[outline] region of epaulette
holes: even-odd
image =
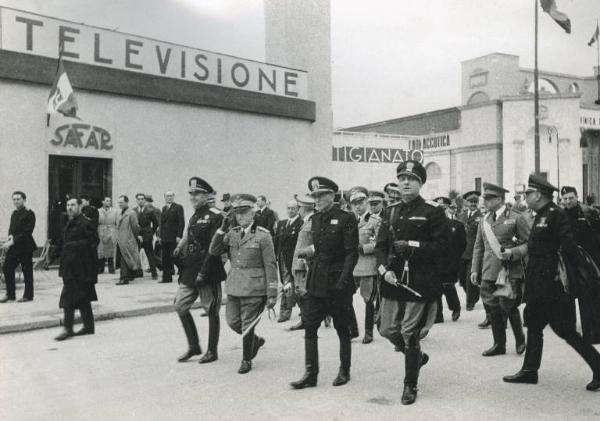
[[[432,200],[427,200],[424,202],[431,206],[435,207],[439,207],[440,206],[439,203],[436,202]]]
[[[209,208],[210,211],[218,215],[222,214],[223,213],[220,209],[214,208]]]
[[[267,229],[261,226],[258,226],[255,228],[259,230],[270,234],[270,231]]]

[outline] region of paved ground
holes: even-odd
[[[240,340],[223,322],[219,362],[201,366],[194,361],[180,365],[174,360],[187,347],[176,315],[172,313],[106,321],[97,324],[97,334],[58,343],[52,340],[59,328],[3,335],[0,340],[0,420],[87,420],[284,419],[340,420],[345,419],[524,419],[600,419],[600,393],[587,392],[584,388],[592,376],[582,360],[550,331],[546,331],[546,347],[539,385],[504,385],[500,376],[516,372],[522,359],[513,352],[513,342],[509,339],[510,352],[505,356],[484,359],[479,353],[491,343],[491,333],[474,327],[481,319],[481,309],[465,313],[458,322],[435,326],[423,346],[432,359],[422,371],[419,398],[415,405],[407,407],[400,405],[401,385],[404,371],[402,355],[394,352],[391,346],[378,335],[371,345],[353,344],[352,382],[336,389],[330,385],[337,371],[337,340],[333,329],[320,329],[321,372],[318,387],[301,391],[291,391],[287,383],[298,378],[303,372],[303,333],[286,331],[284,325],[265,320],[259,325],[259,333],[267,338],[267,343],[256,359],[253,371],[246,375],[236,374],[241,357]],[[207,320],[194,311],[204,346],[206,342]],[[357,297],[355,304],[362,315],[362,305]]]

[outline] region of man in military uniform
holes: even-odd
[[[456,206],[448,197],[439,197],[434,199],[446,212],[450,229],[450,242],[449,249],[444,257],[444,261],[440,266],[442,277],[442,294],[445,295],[448,308],[452,311],[452,320],[457,321],[460,316],[461,306],[455,286],[460,268],[461,257],[466,246],[466,234],[464,224],[455,218]],[[442,299],[440,298],[437,303],[437,312],[436,323],[444,323]]]
[[[255,205],[258,199],[248,194],[239,194],[234,196],[233,210],[238,226],[230,230],[231,220],[226,217],[212,239],[209,250],[212,256],[218,257],[227,251],[231,264],[231,268],[227,276],[226,285],[227,294],[226,317],[228,325],[243,338],[243,358],[238,373],[243,374],[248,373],[252,368],[252,361],[256,356],[260,347],[264,345],[265,339],[254,334],[255,328],[266,305],[268,309],[274,308],[277,299],[278,277],[273,242],[269,231],[255,222]]]
[[[376,249],[378,270],[383,278],[381,285],[381,310],[380,334],[405,353],[405,371],[404,388],[401,402],[406,405],[414,403],[417,396],[417,386],[420,367],[427,362],[428,356],[421,351],[420,339],[426,335],[434,322],[437,310],[436,302],[440,296],[442,280],[439,266],[442,262],[442,257],[448,250],[450,238],[449,227],[443,210],[436,202],[424,200],[419,193],[422,186],[426,181],[426,170],[418,161],[408,160],[397,166],[397,174],[403,202],[387,208],[378,235]]]
[[[359,245],[358,244],[359,257],[353,272],[356,285],[365,303],[365,331],[363,340],[363,344],[367,344],[373,342],[373,332],[375,308],[374,301],[377,294],[377,283],[376,258],[374,252],[377,235],[381,221],[379,217],[368,212],[366,200],[368,192],[366,188],[360,186],[354,187],[350,190],[350,202],[354,213],[358,221]]]
[[[553,192],[559,190],[538,175],[530,174],[525,195],[528,207],[536,212],[528,243],[529,261],[526,270],[526,287],[525,292],[526,306],[524,314],[527,327],[527,345],[522,369],[514,375],[503,377],[504,382],[536,384],[538,380],[538,372],[541,363],[543,346],[543,330],[549,324],[553,331],[570,345],[585,361],[593,371],[593,379],[585,388],[591,391],[600,389],[600,355],[593,345],[586,343],[576,329],[576,319],[574,299],[570,292],[566,291],[562,282],[556,278],[560,250],[567,260],[574,260],[578,252],[566,212],[552,201]]]
[[[488,212],[479,225],[473,252],[471,280],[474,284],[480,284],[481,298],[489,310],[489,314],[494,342],[492,347],[482,352],[483,357],[506,354],[506,319],[510,322],[515,338],[516,352],[521,355],[525,350],[525,338],[518,308],[522,298],[522,286],[524,275],[524,260],[527,254],[527,244],[530,228],[526,220],[520,213],[505,206],[505,194],[509,192],[502,187],[489,183],[484,183],[484,203]]]
[[[133,210],[137,213],[140,232],[138,239],[147,258],[153,281],[158,279],[154,254],[153,240],[154,234],[158,228],[159,222],[153,208],[146,205],[146,195],[142,193],[135,194],[138,206]]]
[[[375,190],[370,191],[368,196],[369,212],[371,214],[381,218],[383,212],[385,195],[383,192]]]
[[[350,379],[351,353],[351,342],[349,326],[352,308],[352,298],[355,291],[355,285],[352,273],[358,258],[358,232],[356,218],[350,213],[342,210],[334,204],[335,196],[339,189],[336,183],[324,177],[317,177],[310,178],[308,186],[315,201],[317,211],[312,218],[312,235],[313,243],[309,250],[299,253],[300,259],[312,255],[307,285],[307,292],[302,311],[302,319],[305,331],[305,374],[300,380],[291,383],[292,388],[299,389],[316,386],[319,369],[317,332],[320,325],[327,315],[331,315],[339,340],[340,369],[333,383],[334,387],[346,384]]]
[[[385,185],[383,189],[387,196],[387,200],[388,206],[394,205],[395,204],[401,201],[401,195],[398,184],[394,182],[390,182]]]
[[[226,276],[220,256],[209,255],[209,246],[214,234],[221,225],[224,218],[221,212],[208,206],[208,195],[215,190],[204,180],[199,177],[192,177],[189,181],[189,189],[190,201],[195,211],[191,217],[186,231],[173,252],[177,256],[183,255],[182,261],[183,265],[182,271],[179,277],[179,285],[174,304],[175,309],[180,318],[188,343],[188,351],[178,358],[179,362],[187,361],[193,356],[202,354],[195,322],[189,310],[199,296],[201,305],[208,314],[209,330],[208,351],[200,358],[199,363],[209,363],[218,359],[218,345],[220,330],[220,319],[219,314],[222,296],[221,283]]]
[[[302,224],[295,247],[292,263],[292,270],[295,286],[295,293],[296,301],[302,313],[304,300],[307,290],[307,279],[308,265],[307,261],[313,256],[310,252],[310,256],[305,252],[313,250],[309,247],[313,244],[312,237],[312,224],[311,217],[313,216],[315,203],[313,198],[308,195],[295,195],[295,199],[299,206],[299,214],[302,219]],[[301,317],[300,322],[289,329],[293,331],[299,330],[304,328]],[[304,257],[300,259],[299,255],[301,251],[304,251]]]

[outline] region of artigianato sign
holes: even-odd
[[[95,27],[75,23],[8,8],[0,8],[0,49],[53,58],[58,58],[59,45],[63,44],[63,56],[65,60],[165,77],[262,93],[303,99],[307,99],[308,72],[235,57]]]
[[[407,150],[391,148],[359,147],[361,146],[339,146],[341,147],[332,146],[332,161],[336,162],[353,162],[376,163],[400,163],[406,160],[415,160],[421,162],[424,160],[423,151],[419,150]]]

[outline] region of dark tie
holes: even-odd
[[[245,230],[242,230],[241,233],[241,239],[243,239],[245,235]]]
[[[492,221],[495,222],[496,220],[496,212],[493,212],[492,215]]]

